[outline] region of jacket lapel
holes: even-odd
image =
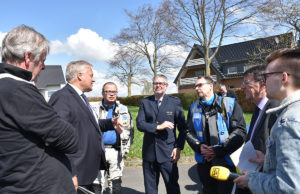
[[[253,139],[258,135],[260,135],[260,130],[265,130],[263,125],[265,121],[266,117],[266,109],[268,109],[270,103],[269,99],[268,101],[262,110],[262,112],[260,118],[257,119],[259,119],[256,126],[255,125],[255,130],[253,135],[252,138]],[[251,134],[249,134],[250,136],[251,138]]]
[[[152,103],[150,103],[153,110],[155,114],[156,116],[158,112],[158,108],[157,103],[155,99],[155,96],[154,95],[150,98],[151,102]]]
[[[94,115],[90,112],[87,106],[78,94],[71,86],[67,84],[66,86],[68,90],[74,97],[74,98],[77,102],[81,108],[85,113],[86,114],[88,115],[90,120],[93,124],[99,133],[100,133],[100,128],[95,119],[96,119]]]
[[[158,109],[158,113],[159,111],[164,109],[167,103],[168,99],[168,95],[164,95],[163,100],[161,103],[160,107]]]

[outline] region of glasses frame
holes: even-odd
[[[164,86],[168,84],[165,82],[154,82],[151,84],[159,86],[160,85]]]
[[[106,94],[112,94],[116,95],[118,92],[119,91],[106,90],[102,91]]]
[[[194,89],[197,89],[199,87],[200,89],[203,85],[207,84],[211,84],[213,82],[206,82],[204,83],[199,83],[194,86]]]
[[[257,82],[255,83],[262,81],[260,80],[243,80],[242,85],[246,86],[247,85],[248,85],[253,82]]]
[[[274,72],[270,72],[266,73],[264,72],[260,74],[264,77],[263,78],[265,82],[269,76],[273,74],[279,74],[286,73],[289,77],[291,74],[287,72],[281,72],[283,71],[278,72],[280,71],[276,71]]]

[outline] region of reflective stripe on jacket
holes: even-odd
[[[228,129],[229,124],[229,120],[233,112],[235,99],[230,97],[219,97],[218,100],[218,104],[222,109],[222,113],[217,112],[217,128],[219,139],[219,143],[223,143],[229,136]],[[193,122],[194,128],[196,132],[198,140],[202,143],[204,142],[203,136],[202,115],[202,107],[199,102],[199,100],[197,100],[191,105],[190,110]],[[195,152],[195,159],[198,163],[202,163],[204,159],[204,157],[202,154]],[[228,154],[224,157],[229,165],[233,165],[233,164]]]

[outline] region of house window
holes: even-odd
[[[56,92],[57,91],[48,91],[47,93],[49,94],[47,95],[49,99],[52,95],[52,94]]]
[[[252,65],[245,65],[244,68],[244,72],[250,68],[254,66]]]
[[[228,67],[227,72],[227,74],[233,74],[237,73],[237,67],[235,66],[231,66],[233,67]]]
[[[195,77],[204,76],[205,74],[205,70],[198,70],[200,71],[195,71],[194,73]]]

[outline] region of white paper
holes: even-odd
[[[257,163],[249,162],[248,159],[251,158],[257,158],[257,156],[253,145],[251,141],[248,141],[240,147],[240,148],[230,155],[231,158],[235,166],[238,168],[240,172],[245,171],[255,171],[260,169],[259,165]]]

